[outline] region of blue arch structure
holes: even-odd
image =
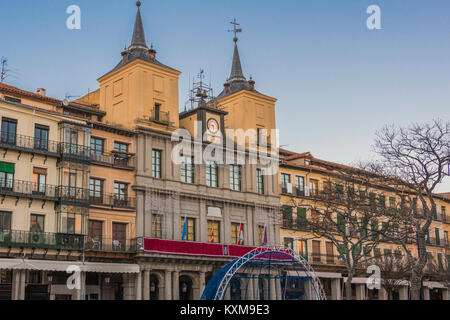
[[[210,280],[202,293],[201,300],[223,300],[232,280],[269,280],[265,282],[269,284],[263,298],[269,300],[271,296],[270,291],[278,289],[271,287],[270,283],[274,283],[272,280],[278,281],[281,293],[281,300],[326,300],[326,296],[321,283],[319,279],[312,268],[304,258],[294,253],[292,250],[266,247],[261,247],[253,250],[241,257],[230,262],[217,272]],[[246,281],[243,291],[244,295],[243,299],[247,300],[248,294],[248,285],[252,281]],[[241,292],[239,297],[243,298]]]

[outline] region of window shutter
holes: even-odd
[[[12,163],[0,162],[0,172],[13,173],[14,175],[15,171],[14,166],[16,166]]]

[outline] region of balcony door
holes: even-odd
[[[91,249],[96,249],[100,250],[102,248],[103,238],[103,221],[89,220],[88,233],[89,236],[88,241],[88,247]]]
[[[320,241],[314,240],[312,242],[312,252],[313,262],[321,262]]]
[[[17,120],[5,118],[2,118],[1,135],[1,142],[6,144],[15,145],[16,143],[16,138]]]
[[[113,250],[116,251],[124,251],[126,246],[126,234],[127,224],[123,223],[119,223],[113,222],[112,226],[113,228],[113,237],[112,242]]]

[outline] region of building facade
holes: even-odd
[[[336,175],[343,166],[339,164],[315,158],[309,153],[300,154],[286,150],[280,149],[280,185],[282,209],[281,214],[282,222],[280,236],[280,240],[284,247],[292,249],[304,257],[313,267],[322,281],[328,298],[338,300],[345,296],[344,281],[347,275],[347,270],[339,255],[338,248],[328,239],[315,236],[308,227],[306,221],[313,218],[313,211],[321,200],[323,193],[330,181],[338,184],[342,181]],[[449,263],[448,251],[450,247],[448,239],[448,231],[450,220],[448,213],[450,202],[443,195],[436,195],[437,213],[430,227],[430,232],[427,245],[427,251],[430,257],[428,269],[436,266],[440,269],[447,270]],[[386,289],[382,288],[378,290],[367,290],[367,276],[363,276],[355,277],[352,281],[353,290],[352,295],[354,299],[364,300],[369,299],[387,299]],[[449,299],[449,290],[446,283],[431,279],[424,281],[424,293],[425,299]],[[382,186],[364,190],[385,207],[393,206],[400,201],[396,193]],[[386,242],[382,242],[370,252],[370,257],[380,257],[394,255],[405,256],[401,247],[397,244]],[[405,286],[398,286],[392,298],[404,300],[408,299],[408,287],[405,282]],[[417,258],[417,251],[414,244],[410,244],[410,250]],[[365,270],[359,270],[359,274],[365,274]],[[337,184],[331,188],[339,189]]]

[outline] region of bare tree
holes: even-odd
[[[325,183],[323,190],[312,190],[310,195],[304,198],[292,199],[293,206],[300,207],[309,207],[311,214],[311,218],[296,222],[303,224],[306,230],[310,232],[312,238],[324,238],[331,242],[337,250],[339,260],[345,266],[347,273],[347,279],[345,284],[346,299],[350,300],[352,296],[351,283],[359,268],[363,263],[371,258],[370,254],[377,245],[384,239],[383,235],[388,229],[379,227],[382,221],[386,220],[384,216],[385,211],[381,201],[372,196],[374,187],[371,182],[373,175],[365,171],[348,167],[340,169],[330,167],[333,173]],[[290,218],[284,215],[284,219]]]
[[[411,286],[411,299],[419,301],[421,294],[421,284],[424,271],[428,259],[427,248],[430,226],[437,213],[434,191],[444,177],[449,176],[450,160],[450,123],[437,120],[430,123],[416,124],[409,127],[403,127],[387,126],[377,133],[374,149],[380,157],[380,162],[364,167],[376,173],[381,183],[391,186],[401,201],[399,205],[389,208],[388,216],[399,228],[389,236],[389,240],[401,246],[411,262],[410,282]]]

